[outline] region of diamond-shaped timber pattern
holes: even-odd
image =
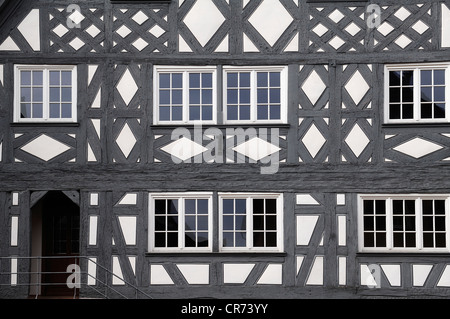
[[[425,1],[421,4],[381,6],[381,22],[379,27],[375,29],[373,40],[373,51],[380,51],[419,50],[417,49],[431,50],[435,47],[437,41],[432,41],[436,36],[435,20],[436,18],[433,14],[433,3]]]
[[[169,53],[169,35],[168,8],[162,8],[154,9],[142,8],[136,9],[115,7],[114,11],[113,34],[113,52],[124,53]]]
[[[104,8],[92,8],[86,5],[80,4],[80,12],[76,11],[69,16],[65,7],[48,8],[48,22],[49,34],[48,39],[49,51],[61,53],[76,53],[74,52],[84,53],[88,52],[93,53],[100,53],[105,51],[105,35]],[[71,16],[75,20],[71,23],[79,22],[79,26],[71,27],[68,22]]]
[[[309,52],[349,52],[353,51],[362,52],[366,51],[365,44],[365,38],[367,25],[364,17],[365,11],[365,7],[351,6],[353,7],[337,7],[333,6],[319,7],[311,6],[309,9],[310,18],[309,25]]]

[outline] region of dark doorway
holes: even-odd
[[[69,289],[66,283],[67,279],[71,273],[67,273],[67,267],[72,264],[79,264],[79,260],[74,257],[79,256],[80,240],[80,211],[79,206],[75,203],[62,192],[58,191],[49,191],[44,195],[32,209],[33,223],[33,228],[37,233],[41,227],[41,235],[37,237],[33,236],[34,240],[38,241],[40,236],[41,242],[41,249],[42,260],[39,266],[42,272],[40,279],[40,296],[72,296],[78,293],[72,289]]]

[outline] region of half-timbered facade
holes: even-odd
[[[70,293],[93,297],[103,296],[151,298],[334,298],[448,296],[450,288],[450,0],[309,1],[305,0],[174,0],[168,1],[60,0],[0,0],[0,297],[11,298]]]

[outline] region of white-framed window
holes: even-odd
[[[448,108],[448,97],[450,96],[449,73],[450,62],[445,63],[396,64],[385,66],[385,123],[419,123],[450,122],[450,111]]]
[[[77,67],[73,65],[15,65],[14,106],[14,122],[77,122]]]
[[[450,195],[359,195],[358,201],[359,251],[364,252],[450,252],[450,247],[449,223],[450,217],[449,201]]]
[[[208,252],[212,251],[212,193],[150,193],[149,198],[149,251],[154,252]]]
[[[223,75],[224,123],[228,124],[239,123],[287,123],[287,66],[258,66],[252,67],[230,66],[223,66]]]
[[[154,66],[154,125],[161,124],[183,124],[196,123],[215,124],[217,120],[217,71],[215,66],[201,66],[197,67],[189,66]]]
[[[283,194],[268,194],[230,193],[219,193],[219,244],[220,250],[224,252],[229,251],[247,252],[252,251],[279,252],[283,251]]]

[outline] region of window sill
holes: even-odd
[[[374,257],[378,258],[381,257],[385,258],[392,257],[440,257],[449,258],[450,252],[424,252],[416,251],[418,252],[393,252],[387,251],[385,252],[372,252],[374,253],[366,252],[360,252],[356,254],[357,259],[358,258]]]
[[[263,252],[258,252],[149,252],[145,253],[145,257],[209,257],[252,257],[286,257],[288,253],[284,252]]]
[[[382,128],[431,128],[435,127],[440,128],[450,128],[450,122],[440,123],[421,122],[423,123],[386,123],[382,124]]]
[[[12,127],[79,127],[81,123],[75,122],[22,122],[20,123],[14,122],[9,124]]]
[[[253,123],[249,124],[242,123],[243,124],[187,124],[157,124],[151,125],[151,128],[156,129],[161,129],[184,128],[193,129],[197,127],[216,128],[222,129],[233,128],[243,128],[247,127],[262,128],[290,128],[290,124],[282,124],[278,123],[270,124],[266,123],[262,124]],[[450,127],[450,122],[449,125]]]

